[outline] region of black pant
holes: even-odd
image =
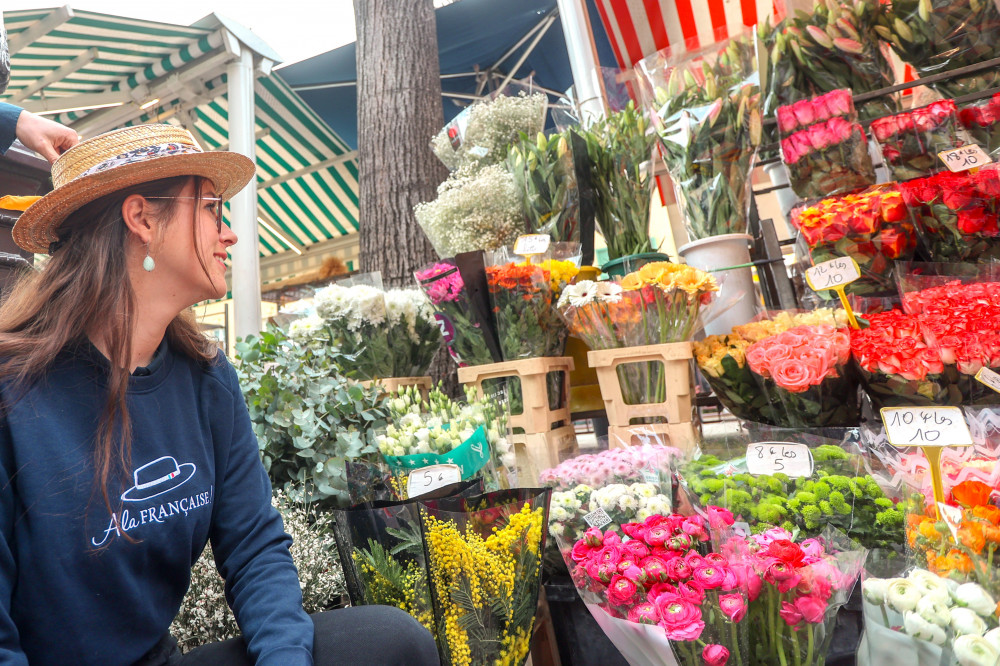
[[[319,613],[312,615],[315,629],[313,656],[315,666],[438,666],[439,660],[436,645],[431,633],[405,612],[388,606],[360,606]],[[151,655],[140,666],[252,666],[242,637],[202,646],[182,655],[172,639],[159,656]]]

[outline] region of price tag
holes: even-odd
[[[960,508],[947,505],[942,502],[938,502],[937,505],[939,515],[949,527],[954,539],[958,540],[957,532],[962,524],[963,515]]]
[[[586,523],[591,527],[598,528],[602,528],[612,522],[610,516],[601,508],[598,509],[583,516]]]
[[[519,236],[515,243],[514,248],[514,253],[523,256],[530,256],[544,254],[548,249],[551,242],[551,237],[547,234],[529,234]]]
[[[993,162],[992,158],[977,144],[970,144],[957,148],[939,152],[938,156],[951,172],[960,172],[972,169],[977,169]]]
[[[833,289],[837,293],[842,305],[846,311],[851,326],[856,329],[860,327],[846,296],[845,286],[861,278],[860,269],[856,261],[851,257],[838,257],[813,266],[805,271],[805,275],[808,286],[816,291]]]
[[[778,442],[763,442],[751,444],[747,447],[746,458],[748,472],[753,475],[769,475],[777,473],[782,473],[793,478],[812,476],[813,470],[813,459],[808,446],[801,444]]]
[[[752,533],[750,526],[747,522],[735,522],[732,526],[733,532],[738,536],[745,538],[749,537]]]
[[[957,407],[896,407],[882,409],[881,413],[889,442],[894,446],[921,446],[925,447],[972,446],[973,441],[962,411]]]
[[[988,368],[984,367],[979,370],[975,376],[975,379],[1000,394],[1000,374],[997,373]]]
[[[659,471],[646,467],[641,470],[642,477],[645,483],[652,484],[658,484],[660,481],[660,475]]]
[[[409,473],[407,487],[407,493],[410,498],[422,495],[447,485],[461,481],[461,472],[459,466],[454,464],[439,464],[414,470]]]

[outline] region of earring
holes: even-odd
[[[155,267],[155,262],[149,253],[148,244],[147,245],[147,252],[142,265],[144,270],[148,272],[152,272]]]

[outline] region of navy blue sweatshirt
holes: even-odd
[[[93,450],[96,428],[105,402],[108,362],[89,342],[61,354],[44,380],[16,400],[8,388],[1,392],[8,411],[0,426],[0,664],[127,666],[137,661],[165,635],[188,587],[191,568],[209,539],[232,607],[256,664],[311,665],[314,626],[303,610],[299,582],[279,513],[270,505],[271,486],[259,458],[258,448],[235,372],[222,354],[207,368],[171,350],[164,341],[148,371],[131,376],[127,402],[132,421],[132,464],[127,476],[108,482],[113,512],[109,513],[94,481]],[[120,535],[124,532],[139,542],[131,544]]]

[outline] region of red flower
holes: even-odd
[[[974,234],[982,232],[987,225],[989,215],[985,209],[981,207],[977,207],[967,210],[959,210],[957,213],[957,226],[960,231],[965,234]]]
[[[780,539],[772,542],[767,548],[766,555],[779,560],[793,567],[797,567],[801,565],[805,558],[805,554],[801,547],[793,542],[785,539]]]
[[[726,666],[731,652],[724,646],[717,644],[707,644],[703,650],[702,656],[705,666]]]
[[[889,259],[895,259],[901,256],[907,250],[908,242],[908,237],[901,230],[894,228],[890,228],[882,231],[879,237],[880,245],[882,254]]]

